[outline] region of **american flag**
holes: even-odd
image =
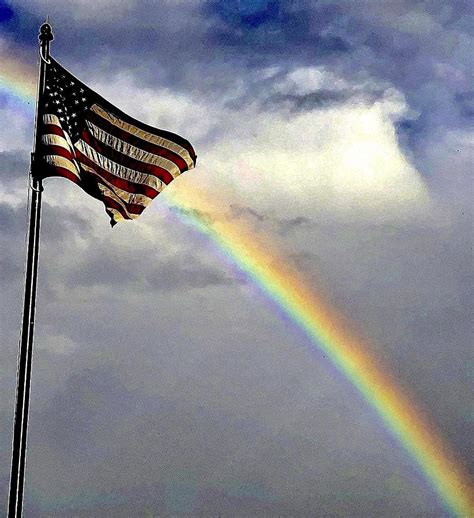
[[[89,88],[65,69],[51,57],[46,72],[45,90],[40,99],[39,124],[41,143],[36,157],[34,173],[41,177],[56,176],[65,177],[78,185],[92,196],[102,201],[111,219],[112,226],[120,220],[137,218],[149,203],[160,193],[162,189],[181,173],[196,166],[196,155],[191,143],[176,134],[151,127],[128,116]]]

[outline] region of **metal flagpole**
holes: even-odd
[[[41,26],[39,35],[40,47],[40,61],[33,149],[29,174],[31,194],[25,281],[23,316],[21,336],[18,356],[16,402],[13,432],[10,485],[8,509],[8,518],[21,518],[23,507],[23,496],[27,446],[28,416],[30,392],[35,312],[40,230],[42,182],[37,176],[35,169],[36,165],[35,154],[39,146],[41,136],[38,130],[38,121],[41,116],[40,109],[40,100],[44,92],[45,84],[46,68],[49,61],[49,51],[50,43],[53,39],[51,27],[47,22]]]

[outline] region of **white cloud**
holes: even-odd
[[[273,211],[283,211],[287,214],[311,216],[322,209],[340,216],[363,217],[367,216],[385,219],[404,217],[425,210],[429,200],[426,188],[418,172],[408,161],[399,148],[393,121],[395,114],[405,110],[390,96],[370,106],[359,104],[348,104],[321,111],[312,111],[289,117],[282,113],[253,113],[249,110],[234,117],[232,129],[203,157],[201,164],[206,180],[211,186],[213,181],[227,184],[241,200],[245,200],[255,208]]]
[[[384,96],[375,103],[349,102],[323,110],[310,111],[290,116],[285,112],[262,112],[252,106],[233,112],[218,101],[177,94],[167,89],[139,88],[129,75],[120,75],[111,81],[94,85],[102,94],[126,111],[151,124],[182,134],[195,145],[199,157],[197,170],[185,175],[173,188],[205,190],[212,194],[220,193],[222,203],[246,203],[259,210],[284,211],[288,214],[312,216],[315,212],[328,211],[336,216],[386,219],[411,217],[426,210],[429,197],[421,176],[405,157],[398,144],[394,123],[397,119],[410,115],[403,96],[393,88],[386,89]],[[327,79],[323,71],[304,69],[291,74],[282,83],[291,92],[291,84],[299,84],[305,93]],[[214,139],[208,136],[219,135]]]
[[[275,85],[275,89],[284,93],[290,93],[298,95],[302,95],[310,93],[320,89],[342,90],[349,86],[348,82],[338,75],[331,72],[323,67],[307,66],[309,67],[300,67],[287,74],[280,84]]]
[[[399,17],[395,24],[398,29],[403,32],[415,34],[427,34],[438,31],[441,27],[428,13],[421,11],[411,11]]]

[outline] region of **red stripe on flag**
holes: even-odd
[[[43,134],[53,134],[59,136],[64,137],[64,132],[61,127],[58,126],[54,124],[44,124],[43,127]]]
[[[56,155],[66,158],[71,161],[72,161],[76,158],[75,157],[70,151],[66,149],[61,146],[53,145],[45,145],[45,154]]]

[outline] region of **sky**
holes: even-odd
[[[361,338],[364,352],[377,361],[453,455],[460,470],[472,471],[473,399],[472,167],[474,114],[472,4],[466,0],[346,0],[113,0],[0,0],[0,242],[1,282],[0,321],[0,508],[6,509],[24,269],[28,171],[33,131],[38,28],[48,14],[53,28],[52,55],[77,77],[132,117],[190,139],[198,155],[197,167],[173,181],[135,222],[122,222],[111,229],[102,205],[65,179],[53,178],[44,182],[39,279],[24,511],[31,517],[139,516],[448,517],[453,513],[413,455],[368,400],[318,343],[245,268],[237,253],[225,249],[218,233],[229,227],[294,275],[305,290],[337,310],[348,329]]]

